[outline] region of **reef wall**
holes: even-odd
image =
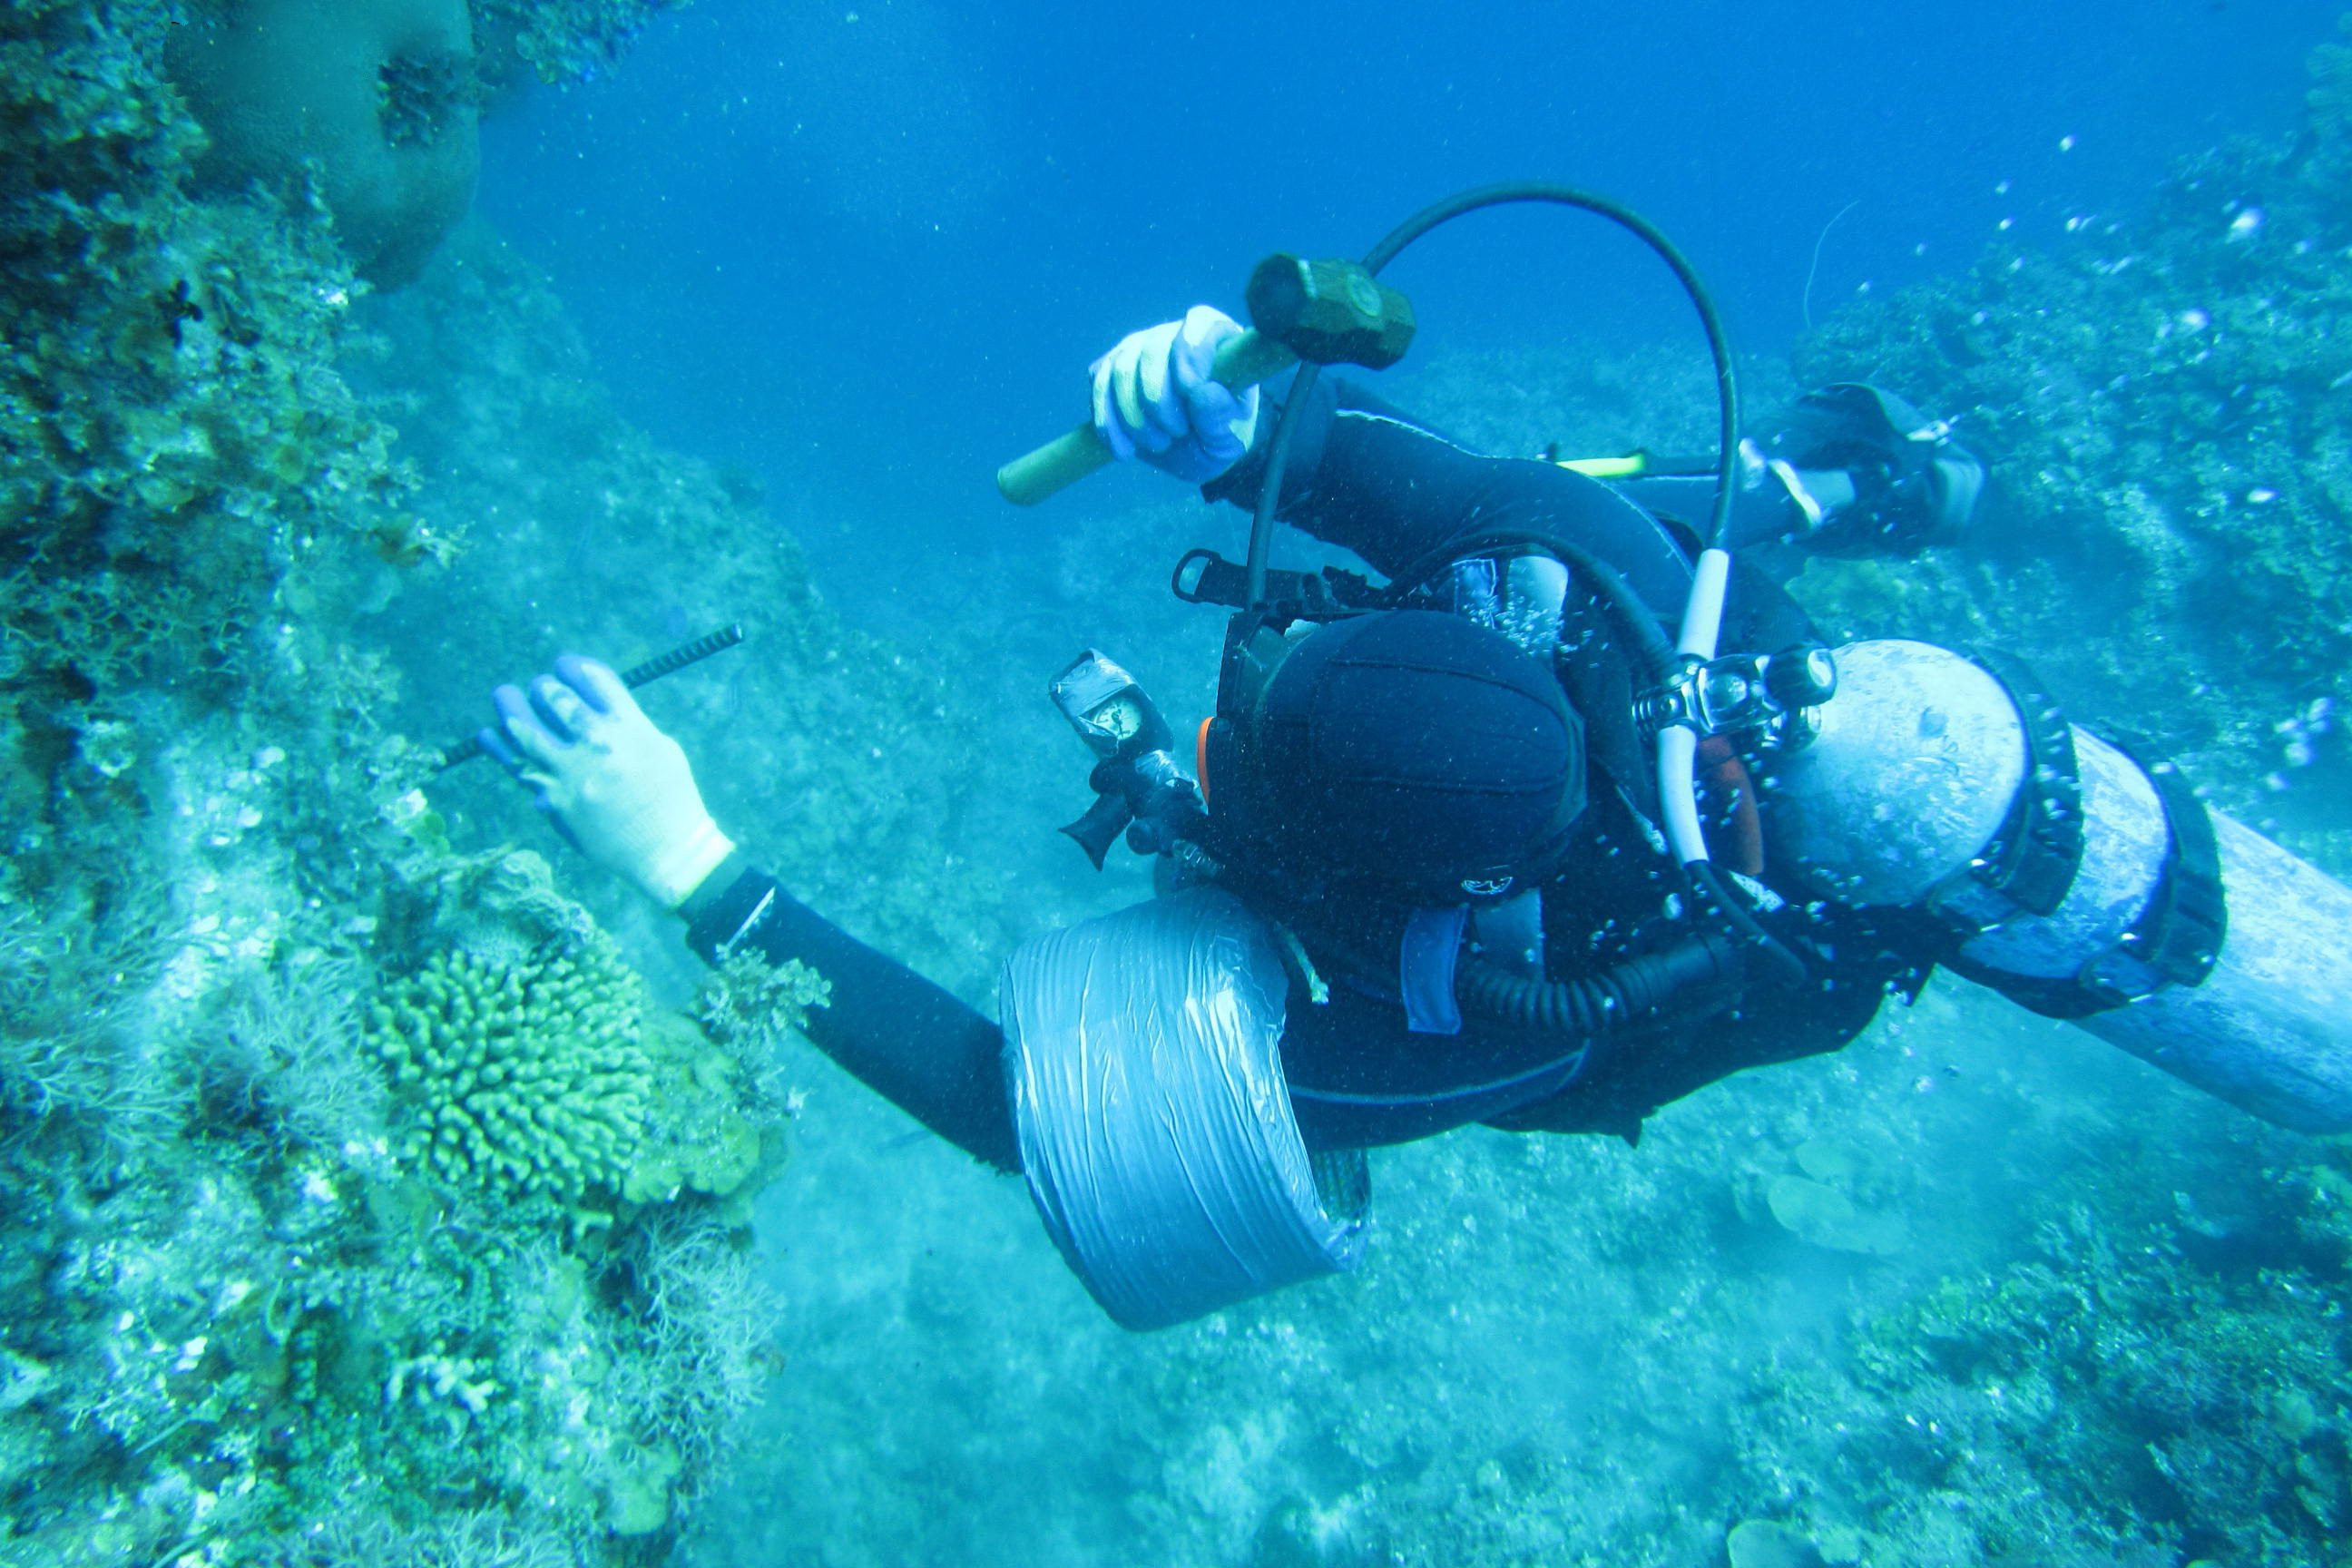
[[[2129,725],[2196,763],[2238,808],[2286,832],[2339,831],[2327,808],[2352,779],[2337,724],[2352,649],[2352,574],[2342,547],[2352,481],[2352,47],[2326,44],[2314,53],[2306,128],[2284,143],[2240,138],[2189,160],[2142,211],[2080,214],[2047,248],[2005,242],[1963,273],[1843,310],[1801,345],[1796,366],[1802,380],[1878,379],[1951,419],[1996,475],[1979,545],[1896,565],[1819,563],[1799,591],[1840,628],[1868,636],[1898,623],[1950,644],[1996,640],[2026,649],[2082,716]]]
[[[747,1248],[748,1199],[782,1161],[789,1110],[776,1053],[822,980],[744,967],[657,991],[535,856],[488,838],[461,853],[430,795],[441,753],[398,734],[405,668],[389,605],[452,590],[467,534],[446,489],[401,454],[414,405],[386,385],[393,350],[351,195],[336,179],[221,178],[217,159],[249,157],[225,119],[207,126],[176,9],[139,0],[26,0],[0,17],[0,112],[12,153],[0,189],[0,1273],[13,1303],[0,1331],[0,1559],[14,1563],[502,1563],[650,1560],[719,1474],[731,1420],[771,1376],[772,1310]],[[602,58],[644,6],[498,7],[514,59]],[[790,669],[832,647],[787,541],[743,574]],[[482,633],[488,663],[445,693],[450,727],[471,727],[488,680],[543,658],[543,623],[499,618]],[[529,331],[527,289],[488,293],[443,262],[445,310],[479,311],[470,339],[504,343]],[[741,521],[707,474],[647,454],[635,484],[712,523]],[[455,403],[525,408],[480,362],[431,372]]]

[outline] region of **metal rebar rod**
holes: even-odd
[[[633,690],[678,671],[743,641],[746,634],[739,622],[658,655],[622,672],[620,678],[625,687]],[[476,734],[443,748],[442,771],[446,771],[483,753]]]

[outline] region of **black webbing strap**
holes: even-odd
[[[2177,984],[2200,985],[2215,966],[2227,936],[2227,904],[2216,836],[2210,815],[2178,765],[2134,736],[2128,745],[2110,741],[2147,773],[2163,805],[2171,840],[2161,882],[2147,909],[2123,939],[2137,957]]]
[[[2111,946],[2087,959],[2074,976],[2056,979],[2018,976],[1969,964],[1952,964],[1956,972],[1993,986],[2028,1009],[2052,1018],[2076,1019],[2127,1005],[2170,985],[2198,986],[2214,968],[2226,936],[2227,914],[2217,841],[2210,815],[2177,766],[2137,739],[2109,742],[2144,773],[2158,798],[2168,830],[2168,850],[2142,911]]]
[[[1327,619],[1374,605],[1375,596],[1364,576],[1338,568],[1329,566],[1317,573],[1269,568],[1265,575],[1267,607],[1277,619]],[[1171,591],[1182,601],[1239,609],[1247,607],[1246,568],[1243,563],[1230,562],[1208,548],[1194,548],[1180,559],[1171,577]]]
[[[1974,862],[1928,895],[1926,906],[1966,936],[2000,922],[1981,917],[1977,889],[1996,893],[2021,912],[2045,916],[2056,909],[2071,887],[2081,860],[2084,838],[2079,771],[2069,720],[2038,679],[2021,660],[1997,653],[1972,651],[1963,655],[2000,684],[2020,719],[2026,755],[2022,780],[2000,826]]]

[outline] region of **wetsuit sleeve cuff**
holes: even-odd
[[[753,866],[740,849],[734,849],[687,898],[677,910],[688,922],[687,941],[690,948],[708,962],[719,963],[757,928],[774,905],[780,888],[775,879]]]
[[[1283,483],[1284,494],[1278,510],[1286,511],[1311,496],[1320,468],[1326,437],[1339,402],[1335,378],[1320,377],[1305,407],[1299,408]],[[1204,499],[1211,501],[1229,501],[1246,510],[1256,507],[1274,434],[1283,416],[1281,406],[1268,408],[1260,417],[1255,444],[1233,468],[1201,487]]]

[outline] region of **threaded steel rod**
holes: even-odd
[[[678,671],[744,641],[744,628],[739,622],[658,655],[621,673],[623,685],[633,690]],[[477,736],[472,734],[443,749],[442,771],[446,771],[483,753]]]

